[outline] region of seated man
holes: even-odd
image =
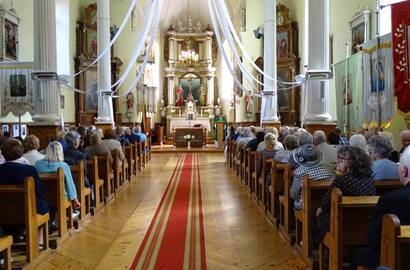
[[[293,200],[294,198],[294,206],[296,210],[302,209],[303,203],[302,193],[303,187],[303,179],[305,175],[309,175],[311,180],[316,180],[335,179],[335,167],[329,163],[323,162],[323,154],[319,151],[316,148],[313,144],[306,144],[301,147],[297,149],[293,152],[293,161],[299,165],[293,172],[294,176],[292,184],[290,191],[290,195]]]
[[[400,180],[404,187],[400,189],[387,193],[381,196],[377,204],[375,214],[370,224],[367,235],[368,247],[359,250],[354,261],[354,266],[362,265],[369,268],[373,268],[379,266],[380,248],[381,235],[383,216],[386,214],[394,214],[399,218],[401,225],[410,225],[410,148],[407,148],[402,154],[398,169]]]
[[[326,136],[325,132],[321,130],[318,130],[314,132],[313,137],[314,144],[319,151],[323,153],[323,161],[328,163],[332,163],[335,164],[337,159],[337,151],[336,147],[329,145],[326,141]]]
[[[140,142],[140,137],[133,132],[132,132],[131,128],[127,128],[125,132],[125,138],[126,138],[128,142],[132,144]]]
[[[13,139],[9,139],[2,144],[1,150],[6,162],[0,165],[0,185],[15,184],[23,184],[26,178],[30,176],[33,177],[34,181],[36,196],[36,205],[38,214],[44,214],[49,212],[49,207],[46,196],[46,190],[44,185],[41,181],[38,173],[35,167],[17,162],[16,161],[22,157],[24,152],[22,144],[17,140]]]
[[[146,136],[145,134],[141,132],[141,126],[139,125],[137,126],[136,126],[134,130],[134,134],[138,136],[142,142],[146,141]]]
[[[107,147],[110,151],[114,150],[118,150],[118,157],[121,162],[125,159],[124,153],[122,148],[121,143],[114,139],[116,134],[115,135],[115,130],[111,129],[107,129],[104,133],[104,140],[102,140],[102,145]]]

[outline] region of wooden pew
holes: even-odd
[[[144,141],[140,141],[138,144],[140,156],[142,164],[142,167],[145,167],[146,165],[146,153],[145,148],[146,142]]]
[[[135,166],[135,162],[133,152],[134,148],[131,146],[125,146],[123,149],[126,160],[127,158],[128,166],[128,173],[130,181],[131,181],[133,175],[136,175]]]
[[[235,168],[235,161],[236,149],[236,145],[235,141],[232,140],[229,142],[230,146],[230,150],[229,154],[230,158],[230,165],[229,163],[230,168]]]
[[[305,263],[311,266],[313,262],[311,258],[311,254],[312,248],[310,236],[312,235],[312,219],[314,211],[319,207],[321,199],[329,187],[333,180],[311,180],[308,175],[304,177],[303,192],[303,206],[301,210],[295,211],[295,247],[298,252],[301,256]]]
[[[237,148],[235,165],[236,174],[241,180],[242,176],[242,166],[244,154],[244,148],[241,146],[238,146],[236,143],[236,150]],[[238,148],[239,147],[239,150]]]
[[[249,149],[249,152],[247,157],[248,159],[247,164],[248,164],[246,173],[247,175],[247,189],[250,194],[254,193],[253,176],[253,175],[255,171],[255,164],[254,160],[256,156],[256,151],[251,151],[251,149]]]
[[[271,169],[272,157],[266,156],[263,157],[261,172],[260,171],[260,176],[258,180],[259,190],[258,202],[259,206],[264,212],[266,211],[267,193],[265,182],[266,177],[270,171]]]
[[[4,270],[11,270],[11,247],[13,243],[13,239],[12,236],[0,236],[0,253],[2,253],[4,258]]]
[[[122,164],[119,158],[119,154],[117,149],[113,149],[115,150],[111,150],[111,155],[113,159],[112,167],[113,175],[113,188],[112,192],[115,193],[119,192],[122,188],[123,187],[121,182],[122,182],[121,178],[123,177],[123,169]]]
[[[246,171],[248,159],[247,156],[247,145],[245,144],[242,145],[241,154],[242,154],[241,161],[241,176],[240,178],[242,186],[245,187],[246,185]]]
[[[115,192],[114,183],[114,175],[111,170],[111,167],[109,161],[108,154],[106,155],[97,155],[98,167],[98,177],[104,181],[104,198],[105,202],[107,202],[111,201],[114,197],[114,190]]]
[[[141,172],[143,167],[143,161],[141,153],[141,144],[136,142],[134,145],[134,155],[136,162],[136,171],[137,171]]]
[[[273,160],[271,167],[271,184],[269,188],[268,197],[268,204],[267,215],[270,220],[277,226],[279,225],[280,210],[279,209],[279,196],[284,194],[284,178],[289,178],[289,168],[288,164],[279,163]]]
[[[151,161],[152,155],[151,156],[152,141],[152,137],[151,135],[147,135],[147,155],[148,159],[147,162]]]
[[[402,187],[402,185],[399,179],[395,180],[378,180],[374,181],[374,185],[376,189],[376,194],[378,195],[382,195],[391,191],[398,189]]]
[[[290,196],[290,190],[293,180],[293,175],[291,170],[288,164],[284,164],[283,179],[283,195],[279,195],[279,230],[286,240],[292,244],[294,241],[294,212],[293,201]]]
[[[92,207],[91,211],[92,216],[96,210],[100,210],[103,205],[105,192],[104,189],[104,180],[99,178],[99,168],[98,163],[97,156],[93,156],[90,160],[87,161],[88,177],[90,184],[93,188],[92,195],[94,199],[93,198],[92,203],[93,209]]]
[[[80,213],[80,220],[82,220],[83,221],[86,217],[90,215],[91,211],[91,192],[90,187],[85,187],[84,165],[84,161],[80,160],[77,165],[71,165],[70,168],[76,188],[77,192],[78,198],[81,204]]]
[[[330,223],[330,232],[326,233],[319,248],[319,261],[320,269],[325,269],[324,249],[326,246],[329,250],[329,257],[328,261],[329,269],[336,270],[342,270],[343,256],[349,248],[367,244],[366,235],[369,222],[374,214],[377,202],[379,198],[378,196],[342,196],[342,191],[338,188],[332,189]]]
[[[29,264],[31,262],[40,255],[39,245],[39,237],[38,232],[39,228],[43,228],[43,250],[48,251],[48,226],[49,214],[47,213],[43,215],[37,214],[34,181],[32,177],[27,177],[24,184],[16,185],[0,185],[0,225],[24,225],[26,234],[25,238],[26,240],[26,259]]]
[[[231,165],[231,141],[232,140],[228,139],[227,138],[226,145],[227,149],[226,147],[227,157],[226,155],[227,161],[226,159],[227,163],[227,167],[229,167],[230,169]]]
[[[396,216],[392,214],[384,215],[383,221],[381,239],[380,261],[380,265],[388,267],[392,269],[399,270],[404,270],[409,268],[410,264],[410,225],[401,225],[399,220]]]
[[[259,179],[261,171],[261,166],[259,165],[260,161],[260,153],[256,151],[255,154],[255,158],[253,162],[254,164],[254,171],[252,174],[251,179],[251,183],[253,191],[252,198],[257,202],[258,202],[259,192],[260,194],[259,185]]]
[[[56,216],[58,235],[60,241],[64,240],[67,236],[68,229],[73,228],[73,219],[72,215],[73,211],[71,201],[65,197],[65,190],[64,177],[65,179],[63,168],[58,168],[56,173],[43,173],[39,174],[41,181],[45,184],[47,192],[47,198],[51,206],[55,206],[57,211]]]

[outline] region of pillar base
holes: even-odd
[[[279,121],[272,121],[268,122],[264,122],[262,123],[262,127],[266,128],[267,127],[275,127],[279,132],[279,130],[281,126],[281,122]]]
[[[54,113],[50,113],[52,114],[34,114],[32,117],[33,121],[42,123],[46,123],[53,125],[54,123],[58,123],[61,121],[61,117],[58,115]]]
[[[312,134],[317,130],[323,130],[327,136],[332,132],[334,131],[337,125],[337,123],[333,121],[307,121],[304,125],[304,127],[308,132]]]

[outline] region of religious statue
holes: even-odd
[[[206,105],[207,99],[206,101],[207,95],[207,90],[204,84],[201,84],[199,91],[200,92],[199,103],[200,106],[206,106]]]
[[[182,106],[183,104],[183,88],[182,90],[181,86],[178,86],[175,91],[176,95],[175,107],[176,106]]]
[[[132,92],[128,93],[126,97],[127,107],[127,111],[133,111],[134,105],[134,98],[132,93],[130,93]]]
[[[251,91],[248,91],[248,95],[245,98],[245,105],[246,103],[245,112],[248,113],[252,113],[253,111],[253,100]]]

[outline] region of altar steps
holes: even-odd
[[[166,145],[160,146],[156,145],[152,146],[151,150],[153,154],[158,153],[179,153],[183,152],[200,153],[223,153],[224,149],[222,147],[221,149],[215,148],[214,144],[207,144],[207,146],[203,147],[193,147],[189,150],[185,147],[175,147],[171,145]]]

